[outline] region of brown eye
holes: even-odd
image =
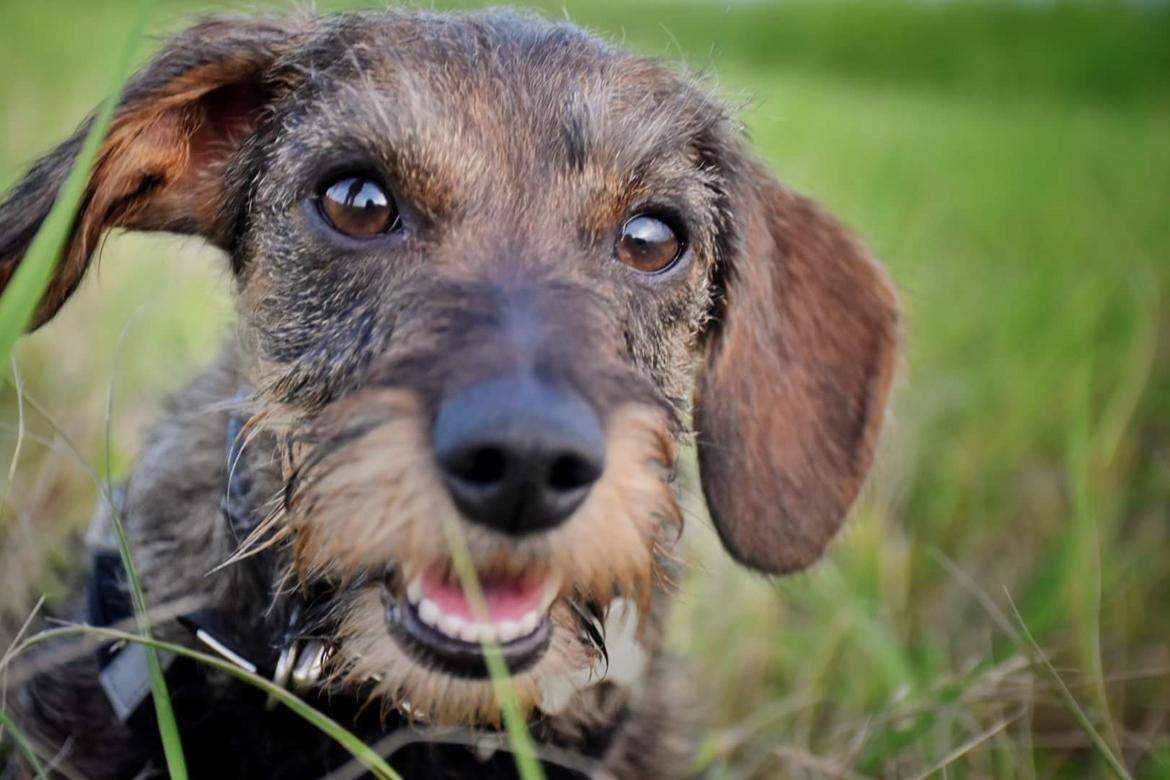
[[[330,185],[324,190],[319,199],[321,211],[332,226],[341,233],[351,236],[362,237],[377,235],[391,231],[398,224],[398,212],[389,195],[379,184],[370,179],[359,177],[345,177]]]
[[[669,266],[682,254],[683,242],[671,227],[661,220],[647,215],[639,215],[631,218],[623,225],[615,250],[620,261],[640,271],[651,272],[663,270]]]

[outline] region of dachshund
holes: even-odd
[[[883,420],[900,341],[897,296],[880,267],[845,226],[770,175],[727,108],[680,68],[629,54],[570,25],[503,10],[451,14],[395,10],[321,16],[211,17],[176,35],[126,85],[92,166],[68,242],[34,315],[33,328],[51,319],[78,286],[105,233],[114,228],[196,235],[222,250],[229,264],[238,324],[217,360],[174,398],[125,483],[97,515],[89,536],[91,572],[75,616],[92,624],[119,625],[135,615],[114,540],[115,518],[124,526],[157,638],[208,652],[284,686],[373,746],[404,777],[514,777],[517,770],[500,714],[507,689],[549,777],[675,777],[685,775],[696,733],[682,669],[662,647],[683,513],[706,510],[727,552],[747,569],[774,576],[814,563],[844,520],[868,473]],[[149,777],[165,769],[142,648],[109,644],[38,669],[9,698],[19,723],[64,777]],[[192,777],[356,777],[347,751],[254,686],[199,663],[164,653],[162,663]],[[34,165],[0,205],[0,285],[7,284],[57,197],[89,130],[89,123]],[[680,453],[694,452],[697,468],[680,468]],[[496,660],[506,688],[488,673]]]

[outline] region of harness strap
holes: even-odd
[[[118,547],[115,518],[125,517],[126,490],[120,486],[112,492],[109,501],[100,501],[85,538],[91,559],[91,570],[86,585],[87,622],[96,626],[111,626],[133,617],[134,611]],[[144,707],[150,695],[149,673],[145,649],[140,644],[114,644],[102,645],[96,652],[100,669],[99,680],[117,716],[132,726],[145,718]],[[247,501],[253,482],[247,460],[242,456],[244,420],[233,415],[228,421],[225,449],[228,479],[219,508],[234,550],[255,528],[259,520]],[[230,627],[214,609],[196,611],[178,616],[177,621],[204,645],[222,657],[249,671],[272,676],[274,661]],[[170,654],[159,653],[169,684],[176,683],[184,664],[177,664]]]

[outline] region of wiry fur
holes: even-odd
[[[549,651],[512,680],[550,772],[608,772],[622,778],[679,776],[690,754],[689,708],[679,706],[682,677],[661,648],[673,547],[681,526],[674,461],[693,414],[703,490],[717,529],[735,558],[767,574],[791,571],[814,561],[837,530],[869,467],[895,362],[897,316],[893,294],[879,268],[840,224],[774,181],[748,150],[735,122],[697,83],[665,66],[621,52],[571,27],[499,11],[459,15],[390,11],[321,18],[211,19],[177,35],[129,84],[93,171],[72,241],[37,312],[37,324],[50,318],[76,287],[104,230],[117,227],[199,234],[228,253],[238,290],[239,331],[219,362],[176,398],[127,483],[124,518],[150,605],[197,597],[266,654],[288,642],[294,602],[305,602],[296,637],[323,640],[332,650],[323,682],[305,696],[370,743],[393,747],[392,763],[408,777],[508,777],[515,771],[507,752],[483,750],[496,736],[500,715],[488,682],[443,675],[404,652],[388,634],[378,584],[451,564],[445,529],[464,533],[478,576],[549,576],[558,586]],[[512,537],[463,521],[439,479],[429,435],[442,400],[480,381],[506,373],[531,374],[574,390],[604,422],[606,468],[583,505],[561,526],[535,535]],[[314,777],[345,762],[344,752],[287,712],[269,713],[259,692],[196,668],[172,691],[193,775]],[[153,730],[124,726],[110,712],[89,655],[38,676],[19,693],[20,720],[50,753],[63,745],[62,772],[121,778],[161,765]],[[369,171],[389,186],[403,216],[399,232],[363,242],[331,232],[313,203],[330,176]],[[11,278],[78,150],[81,132],[38,163],[0,206],[0,284]],[[647,276],[617,262],[615,232],[636,213],[661,214],[683,228],[686,251],[669,270]],[[639,608],[636,646],[646,661],[624,682],[606,671],[606,639],[593,628],[620,599]],[[249,471],[246,505],[264,522],[244,541],[221,516],[220,505],[235,468]],[[226,462],[225,436],[231,416],[248,420],[239,462]],[[545,688],[573,680],[564,709],[548,707]],[[165,639],[192,641],[174,623],[155,629]],[[452,727],[465,728],[455,746],[439,744]]]
[[[457,512],[427,460],[416,456],[427,448],[426,429],[411,400],[391,393],[383,402],[390,418],[331,452],[342,461],[333,464],[328,456],[299,471],[285,517],[273,520],[293,542],[292,565],[300,582],[318,579],[349,581],[359,572],[380,569],[388,561],[397,561],[403,580],[430,568],[449,569],[452,558],[441,529],[445,523],[461,524]],[[471,526],[465,534],[480,577],[523,576],[539,581],[554,577],[562,599],[607,608],[614,596],[626,596],[648,613],[660,561],[679,530],[679,514],[671,491],[658,472],[672,464],[670,444],[651,410],[621,409],[611,421],[606,471],[570,523],[535,537],[515,540]],[[342,684],[353,688],[375,675],[381,680],[372,693],[387,701],[409,701],[413,713],[438,722],[492,722],[498,715],[489,683],[440,675],[416,663],[385,637],[384,609],[378,600],[376,582],[367,582],[347,594],[337,634],[340,641],[332,661]],[[563,602],[554,607],[552,648],[534,668],[513,677],[519,701],[527,711],[538,706],[542,680],[589,668],[597,659],[598,650],[577,640],[578,618]],[[365,429],[371,422],[346,404],[342,416]]]

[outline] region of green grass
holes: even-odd
[[[46,769],[32,745],[17,725],[4,711],[0,709],[0,734],[10,737],[16,751],[20,753],[23,759],[34,774],[37,780],[47,777]]]
[[[110,81],[107,97],[95,113],[72,168],[46,218],[0,298],[0,363],[6,363],[17,339],[28,327],[41,296],[48,287],[54,266],[66,251],[77,212],[85,191],[90,170],[114,115],[121,87],[132,73],[135,51],[144,36],[152,0],[140,0],[133,22]],[[175,716],[158,655],[153,647],[147,647],[146,656],[155,713],[169,775],[174,780],[187,780],[187,770]],[[119,517],[115,512],[114,521],[122,561],[131,593],[140,631],[145,638],[150,636],[146,604],[136,571],[131,550]],[[38,776],[44,772],[28,744],[13,724],[5,722],[18,746],[27,754]],[[12,458],[15,463],[19,449],[15,447]],[[19,383],[15,383],[17,393],[21,391]]]
[[[188,658],[228,676],[233,677],[262,691],[330,737],[379,780],[403,780],[373,749],[351,733],[342,725],[315,709],[293,693],[267,679],[216,656],[193,650],[187,647],[154,639],[148,636],[107,628],[80,625],[46,629],[19,643],[11,659],[4,657],[3,661],[14,660],[25,651],[37,645],[52,643],[59,640],[83,638],[96,641],[137,643],[154,652],[165,652]],[[178,776],[172,764],[167,767],[171,778]],[[20,749],[26,749],[27,743],[20,737]],[[5,664],[0,662],[0,671],[4,670]]]
[[[569,5],[568,15],[652,55],[679,57],[711,72],[716,89],[738,103],[756,144],[784,181],[816,197],[858,230],[892,270],[906,311],[906,358],[880,463],[859,511],[825,562],[809,573],[773,583],[744,573],[726,560],[709,525],[694,519],[687,530],[689,570],[674,618],[672,645],[690,657],[708,721],[700,759],[715,777],[918,776],[1032,778],[1106,776],[1112,755],[1135,779],[1170,776],[1170,458],[1170,11],[1106,5],[616,3]],[[128,238],[109,241],[100,271],[54,323],[16,349],[24,384],[91,463],[104,463],[105,388],[117,373],[110,473],[124,475],[161,400],[213,352],[229,321],[224,270],[188,240]],[[103,2],[100,15],[81,3],[10,0],[0,8],[0,67],[21,77],[0,80],[0,189],[98,103],[134,13],[132,0]],[[88,518],[97,490],[45,419],[26,408],[26,438],[0,526],[0,623],[16,628],[40,592],[59,602],[76,567],[76,534]],[[0,456],[15,451],[17,400],[9,389],[0,398]],[[173,30],[199,3],[160,0],[157,30]],[[1012,615],[1012,605],[1059,677],[1040,664]]]
[[[515,759],[518,777],[522,780],[543,780],[544,775],[515,692],[499,642],[485,639],[481,642],[485,661],[493,684],[494,692],[510,742],[510,747]],[[490,622],[490,615],[463,530],[456,522],[448,520],[444,524],[444,532],[452,558],[452,564],[461,587],[467,598],[476,619],[482,622]]]

